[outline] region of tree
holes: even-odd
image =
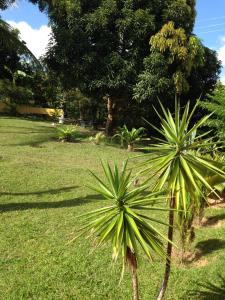
[[[130,189],[133,182],[131,175],[131,171],[127,173],[127,162],[126,161],[120,173],[118,167],[115,163],[112,169],[109,164],[102,164],[105,177],[105,181],[92,174],[98,183],[91,188],[99,194],[101,198],[106,199],[111,202],[110,205],[82,215],[83,228],[81,230],[81,235],[85,234],[95,239],[95,247],[98,247],[107,242],[111,242],[113,249],[113,259],[115,262],[121,253],[123,260],[123,271],[126,264],[130,269],[132,281],[133,296],[133,300],[139,300],[138,278],[137,271],[138,263],[137,259],[141,248],[150,261],[154,253],[164,257],[164,252],[162,240],[164,237],[154,226],[158,224],[165,224],[150,215],[146,215],[144,211],[162,211],[166,209],[153,206],[153,203],[160,199],[164,199],[161,192],[149,193],[145,197],[142,193],[149,188],[147,184],[134,189]]]
[[[174,5],[172,10],[169,10],[169,16],[174,12],[174,18],[162,27],[160,31],[150,38],[150,55],[144,61],[144,71],[138,76],[138,80],[134,90],[134,98],[146,105],[146,102],[155,102],[156,96],[167,101],[166,105],[172,108],[174,95],[176,93],[179,97],[182,104],[185,104],[189,99],[193,107],[196,99],[209,93],[214,89],[221,69],[221,65],[217,58],[216,52],[204,47],[198,38],[192,34],[191,25],[185,27],[178,19],[179,13],[179,8]],[[191,20],[193,21],[195,14],[192,6]],[[177,10],[175,13],[175,6]]]
[[[196,134],[197,130],[208,120],[210,116],[205,116],[191,127],[191,119],[194,113],[196,107],[190,112],[188,102],[182,114],[180,106],[176,102],[174,116],[161,105],[163,116],[158,113],[161,123],[161,129],[154,127],[157,132],[162,136],[157,141],[158,143],[148,148],[151,152],[149,160],[146,161],[146,165],[150,164],[143,173],[147,175],[151,174],[149,179],[160,173],[154,188],[156,190],[161,190],[166,183],[167,185],[168,196],[170,209],[169,216],[168,240],[173,241],[173,228],[175,215],[174,212],[175,207],[179,211],[183,211],[185,216],[188,212],[188,207],[198,207],[203,196],[202,187],[214,192],[214,188],[206,181],[205,176],[211,174],[225,176],[225,172],[223,170],[224,164],[204,157],[196,151],[200,148],[211,146],[211,142],[204,138],[206,135],[205,133],[200,135]],[[170,241],[167,246],[167,257],[164,278],[160,292],[158,296],[158,300],[162,299],[165,293],[170,274],[171,266],[172,244]],[[157,156],[152,159],[152,154]],[[151,171],[154,170],[153,176]]]
[[[203,100],[199,102],[200,107],[201,107],[211,113],[213,113],[213,114],[212,118],[205,124],[215,132],[215,136],[223,141],[225,137],[225,86],[220,83],[219,83],[216,88],[213,94],[214,95],[209,95],[208,97]]]
[[[33,63],[35,67],[40,69],[42,68],[41,64],[31,51],[28,49],[24,41],[21,40],[19,36],[19,31],[15,29],[14,29],[6,22],[1,19],[0,20],[0,42],[1,48],[6,49],[17,49],[17,55],[22,56],[22,55],[27,57],[30,61],[30,63]]]
[[[32,0],[33,3],[38,3],[40,9],[47,11],[51,22],[53,33],[52,39],[47,56],[48,65],[56,71],[60,77],[63,83],[65,88],[78,88],[85,94],[93,96],[98,95],[98,98],[108,95],[107,99],[108,115],[106,128],[108,133],[112,133],[112,126],[115,119],[115,114],[119,111],[119,107],[130,102],[133,94],[133,88],[137,81],[138,75],[142,73],[144,69],[144,59],[149,56],[150,51],[149,44],[150,37],[155,34],[170,20],[174,22],[176,26],[184,28],[186,32],[190,33],[192,31],[195,17],[195,1],[184,1],[172,0],[164,1],[156,0],[150,1],[124,0],[88,1],[84,0],[80,1],[44,1]]]

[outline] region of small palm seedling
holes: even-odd
[[[131,128],[133,129],[129,131],[129,130],[125,124],[124,126],[119,128],[118,131],[119,132],[112,137],[114,138],[119,136],[121,147],[124,147],[124,144],[126,144],[128,152],[129,151],[133,151],[134,149],[134,145],[135,143],[140,141],[143,140],[145,128],[141,127],[137,129],[135,128]]]
[[[90,139],[88,139],[96,145],[100,145],[100,144],[105,142],[106,141],[106,137],[104,133],[102,132],[98,132],[94,137],[90,137]]]
[[[163,257],[165,255],[162,242],[163,235],[157,230],[154,224],[165,224],[150,214],[146,214],[143,212],[163,211],[168,209],[152,206],[156,201],[161,199],[165,199],[160,192],[150,193],[146,196],[143,196],[143,192],[147,190],[148,186],[142,186],[132,190],[133,179],[131,177],[131,172],[127,173],[127,162],[124,163],[121,173],[116,164],[113,170],[109,164],[102,164],[105,177],[105,182],[92,173],[97,181],[97,185],[92,187],[93,190],[100,194],[102,198],[106,199],[111,202],[110,205],[85,214],[81,216],[83,220],[84,226],[81,230],[81,235],[86,234],[90,237],[95,237],[95,243],[96,247],[101,245],[107,242],[111,242],[113,250],[113,260],[116,261],[119,255],[122,254],[123,262],[123,271],[126,264],[130,267],[132,280],[133,298],[135,300],[139,299],[137,269],[137,256],[141,248],[148,258],[152,259],[153,252]]]
[[[57,128],[58,139],[63,142],[74,142],[76,140],[77,130],[77,126],[69,126],[63,127],[65,126],[61,126]]]
[[[161,122],[161,130],[152,125],[155,130],[159,132],[162,137],[157,139],[158,143],[153,145],[147,149],[151,152],[150,158],[146,160],[145,164],[146,168],[143,172],[151,178],[157,174],[159,176],[154,189],[161,190],[166,183],[170,200],[169,204],[172,209],[169,213],[169,219],[168,240],[173,240],[174,208],[178,210],[182,210],[185,218],[189,207],[192,207],[193,211],[199,207],[200,203],[204,197],[203,188],[215,193],[213,187],[209,184],[205,178],[206,174],[217,175],[224,177],[225,175],[223,170],[224,164],[205,157],[198,153],[198,149],[204,147],[208,147],[212,144],[211,140],[206,138],[207,133],[199,135],[195,133],[210,117],[210,115],[204,117],[191,127],[190,122],[196,107],[190,112],[188,103],[184,109],[183,114],[178,103],[176,103],[174,116],[161,105],[163,117],[157,112]],[[167,253],[166,268],[163,283],[157,300],[162,300],[165,293],[170,273],[171,265],[172,244],[169,242],[167,248]],[[156,155],[152,159],[152,154]],[[155,172],[152,174],[152,169]]]

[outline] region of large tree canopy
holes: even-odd
[[[143,100],[142,104],[147,112],[152,103],[159,97],[164,101],[172,102],[175,92],[182,95],[185,102],[188,97],[199,97],[202,92],[207,93],[213,88],[218,77],[220,66],[214,52],[204,47],[201,43],[192,33],[196,14],[194,0],[93,0],[28,0],[36,5],[48,15],[52,29],[52,37],[47,51],[46,60],[48,67],[58,75],[65,89],[78,88],[87,95],[100,98],[108,94],[109,119],[117,107],[117,111],[122,107],[129,107],[133,97],[138,100]],[[6,3],[14,1],[2,0]]]
[[[150,54],[149,40],[152,36],[159,31],[166,22],[170,20],[174,22],[175,26],[181,26],[187,34],[191,33],[194,23],[195,16],[194,1],[176,1],[172,0],[164,1],[155,0],[151,1],[127,0],[108,0],[102,1],[98,0],[90,1],[85,0],[75,1],[44,1],[32,0],[33,3],[38,3],[40,8],[47,11],[49,16],[53,31],[52,43],[49,48],[48,55],[48,61],[52,68],[59,72],[66,86],[78,86],[87,93],[107,94],[119,98],[123,97],[128,98],[132,95],[133,87],[137,80],[137,77],[144,68],[144,58]]]

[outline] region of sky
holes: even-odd
[[[21,33],[21,38],[26,42],[29,49],[38,57],[39,57],[45,53],[51,29],[48,25],[48,17],[43,13],[41,13],[35,5],[31,4],[26,0],[18,0],[17,4],[5,11],[0,12],[1,17],[13,26],[19,29]],[[221,76],[221,80],[225,83],[225,0],[196,0],[197,17],[194,32],[202,41],[206,46],[217,51],[219,59],[223,62],[223,68]]]

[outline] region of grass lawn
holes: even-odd
[[[111,262],[111,249],[107,246],[94,252],[90,252],[91,244],[89,240],[80,239],[72,243],[67,243],[76,235],[79,225],[77,215],[104,205],[106,201],[102,202],[86,185],[93,180],[88,171],[89,168],[98,175],[103,174],[98,160],[103,159],[121,161],[132,155],[125,150],[110,146],[95,146],[84,139],[76,143],[71,144],[54,141],[55,130],[49,123],[12,118],[0,117],[0,159],[1,166],[0,197],[0,299],[38,299],[42,300],[71,299],[82,300],[131,299],[130,276],[126,271],[123,282],[118,286],[121,269],[121,260],[114,266]],[[210,299],[214,300],[225,299],[225,284],[221,277],[225,278],[225,221],[225,208],[209,208],[206,213],[207,217],[211,217],[214,225],[200,228],[196,230],[196,237],[193,247],[200,252],[200,257],[188,265],[174,264],[166,297],[167,300],[186,299]],[[141,299],[148,300],[154,299],[160,286],[164,265],[162,261],[156,258],[155,263],[150,263],[144,258],[140,260],[139,273]],[[200,287],[204,283],[218,285],[217,295],[207,294],[197,295],[196,290],[205,290]],[[129,165],[135,165],[134,160]]]

